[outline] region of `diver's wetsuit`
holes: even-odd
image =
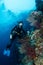
[[[11,47],[13,42],[15,39],[16,38],[18,37],[19,39],[24,37],[26,35],[26,31],[24,31],[23,27],[19,28],[19,26],[15,26],[12,30],[10,35],[12,35],[12,39],[10,39],[10,43],[7,45],[7,49],[11,49],[9,48]]]

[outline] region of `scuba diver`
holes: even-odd
[[[16,38],[20,39],[26,36],[26,32],[23,28],[23,22],[21,20],[18,24],[18,25],[15,26],[11,31],[10,38],[10,42],[7,46],[3,53],[5,55],[10,56],[10,49],[13,43],[13,42]]]

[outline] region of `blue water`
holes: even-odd
[[[19,11],[19,9],[18,10],[19,11],[19,15],[16,9],[16,11],[17,13],[14,13],[14,10],[13,11],[10,9],[11,7],[10,8],[6,9],[6,4],[4,5],[4,3],[3,3],[2,4],[0,3],[0,65],[17,65],[17,53],[15,53],[16,46],[14,46],[14,49],[13,48],[11,49],[11,56],[9,57],[3,55],[3,50],[6,49],[6,46],[9,40],[9,35],[10,35],[10,33],[13,27],[17,24],[18,21],[22,20],[24,22],[24,29],[27,29],[28,30],[30,27],[29,27],[29,24],[26,22],[26,18],[28,16],[28,13],[32,10],[36,9],[34,8],[35,7],[33,3],[33,7],[31,9],[29,9],[30,7],[29,8],[26,7],[24,10],[21,10]],[[14,50],[14,54],[12,53],[12,50]],[[19,8],[19,6],[18,7]],[[16,42],[15,43],[16,44]],[[3,1],[3,0],[2,0]],[[5,2],[6,3],[6,2]],[[25,2],[24,2],[25,3]],[[28,5],[29,6],[29,5]],[[16,7],[16,6],[15,6]],[[29,10],[28,10],[29,9]],[[27,24],[27,25],[26,25]]]

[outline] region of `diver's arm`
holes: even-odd
[[[11,35],[12,34],[16,31],[17,27],[16,25],[11,31]]]

